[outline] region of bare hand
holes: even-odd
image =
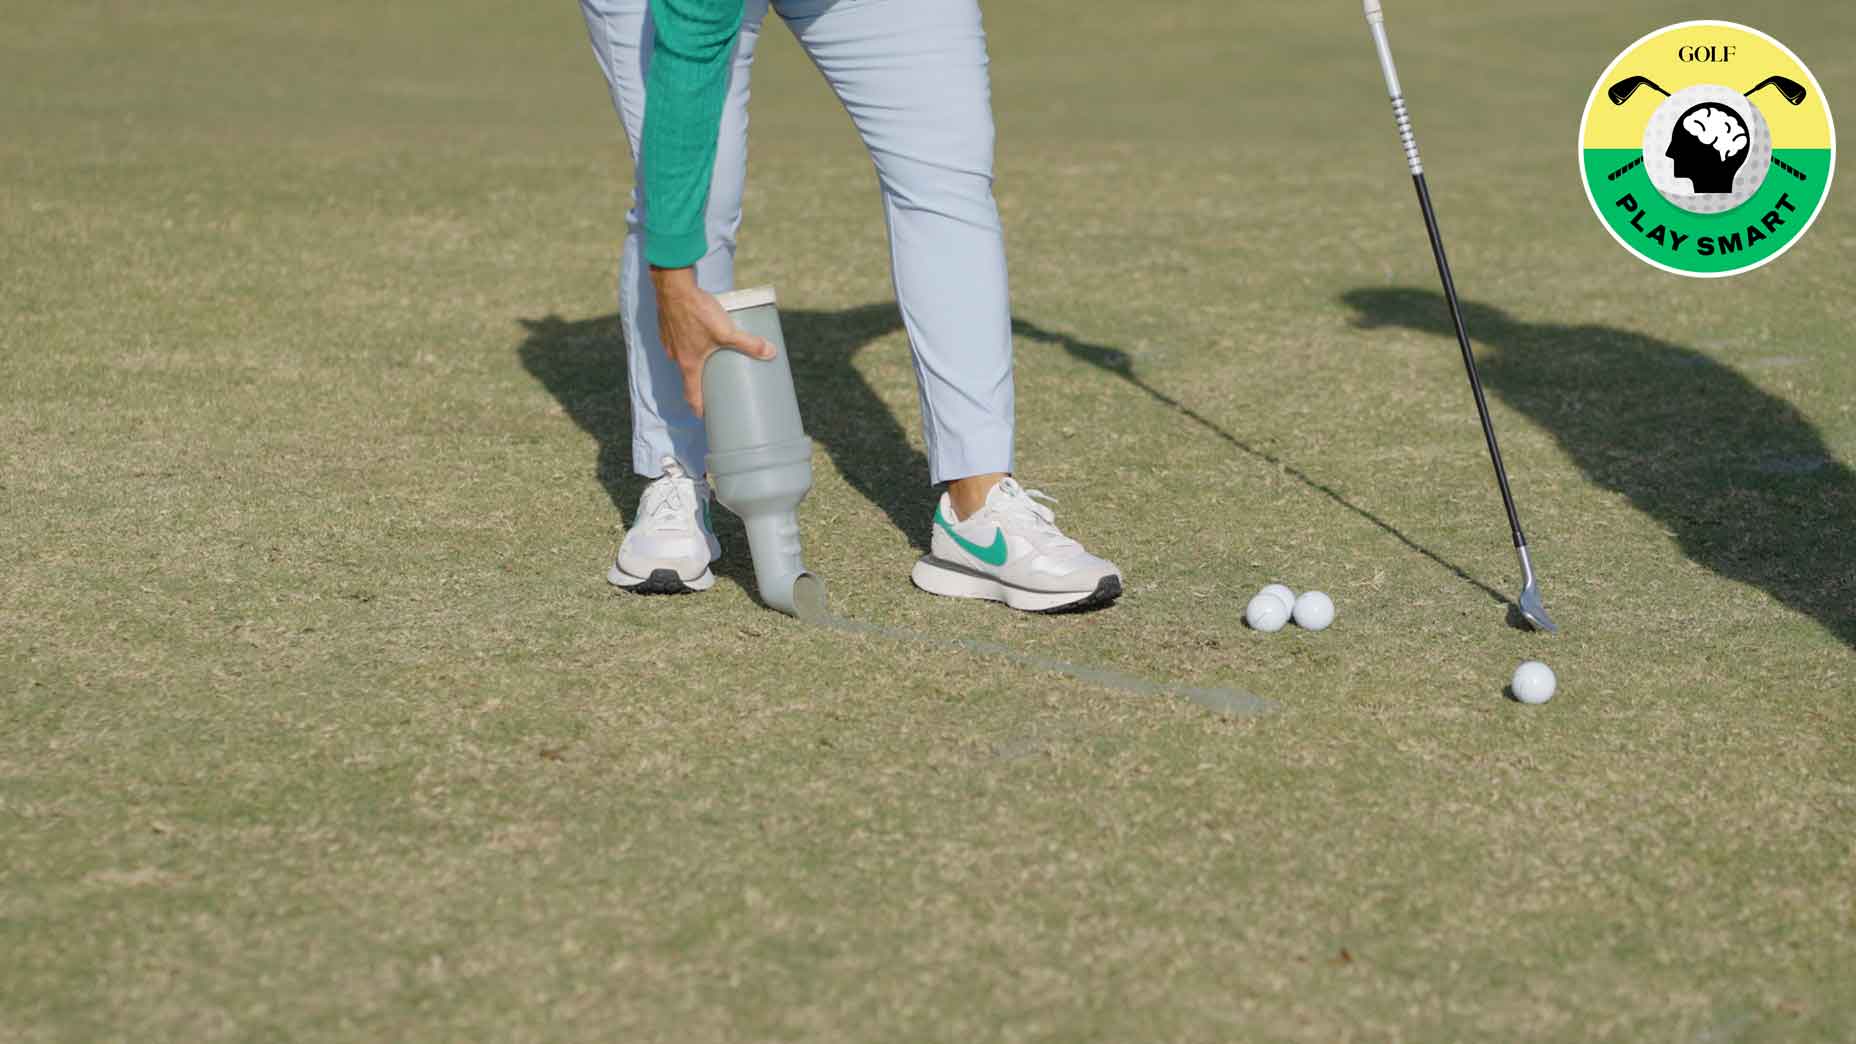
[[[659,333],[666,352],[682,372],[685,396],[697,417],[703,416],[702,379],[703,367],[710,355],[723,348],[735,350],[757,359],[771,359],[777,354],[772,343],[738,328],[716,299],[698,286],[692,268],[664,269],[653,267],[650,274],[656,291]]]

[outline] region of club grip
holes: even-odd
[[[1414,176],[1422,175],[1423,170],[1407,106],[1402,97],[1393,97],[1392,103],[1399,134],[1400,142],[1408,161],[1409,172]]]
[[[1382,23],[1384,18],[1381,4],[1381,0],[1364,0],[1364,10],[1367,20],[1372,23]]]

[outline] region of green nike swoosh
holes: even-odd
[[[937,507],[934,520],[956,543],[960,547],[977,558],[982,562],[995,567],[1003,567],[1008,556],[1007,540],[1002,529],[995,529],[995,538],[990,546],[982,546],[960,536],[944,518]]]

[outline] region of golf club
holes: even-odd
[[[1631,76],[1612,85],[1608,91],[1608,97],[1613,104],[1620,106],[1626,103],[1640,87],[1648,87],[1668,97],[1670,93],[1645,76]]]
[[[1558,629],[1545,610],[1505,470],[1455,288],[1386,33],[1380,0],[1364,0],[1364,8],[1394,111],[1401,142],[1407,158],[1483,430],[1510,526],[1522,573],[1523,585],[1517,604],[1521,616],[1533,628],[1555,633]]]
[[[1752,89],[1744,93],[1749,96],[1768,86],[1776,88],[1787,102],[1794,106],[1801,105],[1808,95],[1807,89],[1795,81],[1785,77],[1774,75],[1762,81]]]

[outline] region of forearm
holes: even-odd
[[[742,16],[742,0],[650,0],[656,35],[647,79],[640,175],[646,205],[645,254],[649,264],[666,269],[692,265],[706,253],[705,215],[731,59]]]

